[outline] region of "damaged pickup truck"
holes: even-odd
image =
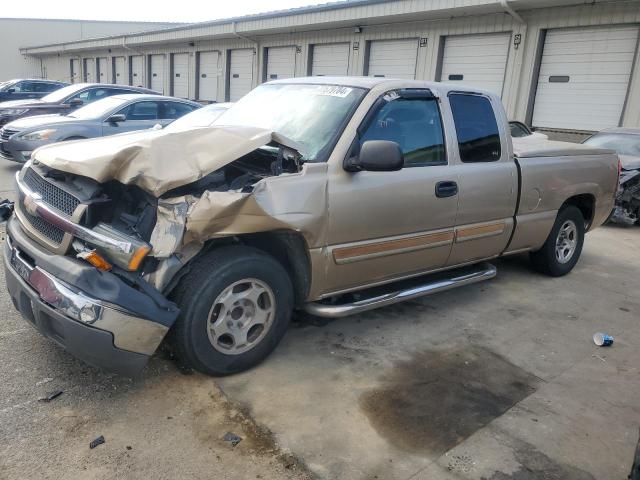
[[[32,159],[16,176],[19,196],[8,224],[4,256],[8,290],[17,309],[40,332],[86,362],[130,375],[140,370],[165,338],[181,362],[207,374],[219,375],[243,371],[262,361],[282,339],[294,309],[325,317],[339,317],[493,278],[497,269],[486,261],[504,255],[529,252],[535,269],[556,277],[568,273],[579,259],[586,231],[601,225],[611,211],[618,180],[618,158],[614,152],[587,146],[527,139],[513,145],[500,99],[494,94],[437,83],[376,78],[319,77],[270,82],[258,87],[227,111],[211,127],[175,132],[161,130],[46,146],[35,151]]]

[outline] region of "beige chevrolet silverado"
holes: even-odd
[[[248,369],[266,358],[284,335],[294,309],[318,316],[338,317],[494,278],[497,270],[488,261],[504,255],[529,252],[534,269],[556,277],[569,273],[579,259],[586,232],[602,224],[612,210],[618,175],[618,157],[610,150],[535,139],[512,141],[500,99],[495,94],[437,83],[379,78],[317,77],[270,82],[259,86],[222,115],[213,126],[182,131],[160,130],[45,146],[37,151],[16,177],[19,198],[8,224],[4,255],[8,293],[23,316],[43,334],[88,363],[126,374],[138,372],[165,339],[183,364],[209,374],[228,374]]]

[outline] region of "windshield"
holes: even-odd
[[[176,120],[167,126],[164,130],[174,131],[202,127],[208,127],[223,113],[229,108],[229,105],[219,105],[213,104],[196,110]]]
[[[325,85],[297,84],[283,84],[265,84],[255,88],[215,121],[215,125],[246,125],[270,129],[300,144],[303,148],[301,154],[305,161],[324,161],[329,149],[340,133],[342,127],[365,94],[366,90],[352,87]]]
[[[99,118],[107,114],[111,111],[125,104],[128,101],[114,97],[107,97],[88,104],[76,110],[72,113],[68,115],[68,117],[85,120]]]
[[[640,135],[620,133],[604,133],[600,134],[597,134],[584,141],[584,144],[590,145],[595,147],[611,149],[616,151],[619,155],[640,156]]]
[[[87,86],[85,85],[79,84],[77,85],[70,85],[63,88],[57,90],[43,97],[41,101],[54,103],[58,102],[75,93],[81,90]]]

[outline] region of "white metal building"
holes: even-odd
[[[102,36],[153,30],[178,25],[174,23],[112,21],[64,20],[13,18],[0,18],[0,81],[16,78],[47,78],[46,65],[37,57],[21,54],[20,48],[29,45],[37,45],[49,42],[53,39],[60,41],[71,41],[94,38]],[[69,82],[71,72],[67,72],[65,76],[57,79]],[[76,65],[75,73],[80,74],[80,67]]]
[[[147,86],[173,95],[204,101],[235,101],[259,83],[273,79],[312,75],[365,75],[423,79],[475,85],[501,94],[509,116],[548,130],[585,132],[618,125],[640,127],[640,66],[638,47],[640,24],[640,0],[352,0],[276,12],[188,25],[139,34],[114,36],[23,48],[22,54],[41,62],[49,78],[67,79],[82,68],[82,78],[99,78],[105,61],[118,82]]]

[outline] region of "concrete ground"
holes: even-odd
[[[362,479],[609,480],[627,478],[640,426],[640,331],[637,320],[640,309],[640,228],[603,227],[588,235],[581,261],[568,277],[552,279],[531,272],[522,256],[498,261],[499,275],[494,281],[332,322],[301,320],[294,324],[277,350],[263,365],[243,374],[217,379],[181,374],[170,361],[157,356],[141,379],[130,380],[102,373],[83,365],[40,336],[18,317],[5,293],[0,295],[0,478],[279,478]],[[590,339],[596,331],[606,331],[616,338],[612,348],[597,348]],[[0,164],[0,190],[11,190],[12,165]],[[230,431],[244,438],[235,448],[221,438]],[[47,404],[37,399],[58,389],[65,392]],[[88,442],[103,434],[107,443],[91,450]]]

